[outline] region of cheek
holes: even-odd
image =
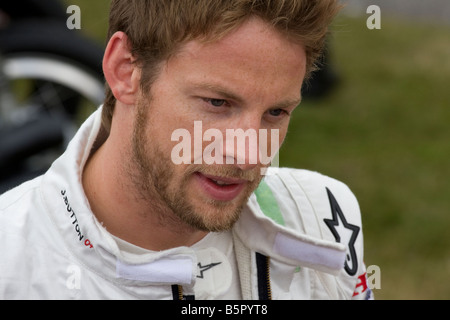
[[[287,128],[282,129],[284,130],[280,130],[279,143],[280,147],[282,145],[286,137],[287,133]]]
[[[285,139],[287,132],[287,128],[283,127],[284,128],[271,129],[267,130],[267,139],[268,143],[267,144],[268,150],[278,150],[282,145]]]
[[[182,135],[183,135],[183,125],[179,118],[172,112],[168,112],[163,107],[161,111],[157,111],[156,108],[151,108],[155,110],[150,113],[148,119],[146,134],[147,136],[147,140],[150,145],[157,145],[161,151],[167,152],[170,157],[170,151],[177,142],[172,140]]]

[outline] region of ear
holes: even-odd
[[[111,38],[108,43],[103,60],[103,70],[105,78],[113,93],[116,99],[124,104],[129,105],[135,104],[136,99],[139,89],[140,75],[140,71],[134,62],[134,59],[130,51],[126,34],[122,32],[116,32]]]

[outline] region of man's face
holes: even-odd
[[[267,165],[251,152],[249,143],[244,148],[228,147],[232,141],[227,140],[226,130],[245,132],[254,131],[260,139],[261,132],[266,131],[268,150],[273,142],[280,146],[286,134],[291,114],[300,101],[300,91],[305,72],[306,56],[302,47],[291,42],[259,20],[251,19],[235,31],[218,41],[206,43],[198,41],[190,41],[174,56],[167,61],[157,79],[152,85],[149,99],[142,98],[138,104],[133,139],[133,154],[131,162],[139,174],[133,178],[148,201],[160,201],[159,205],[168,207],[177,219],[196,229],[204,231],[222,231],[230,229],[238,218],[243,206],[262,178],[261,169]],[[173,149],[181,142],[173,139],[173,133],[180,129],[190,137],[190,150],[184,149],[186,162],[179,164],[174,159]],[[208,138],[206,134],[210,128],[214,130],[208,132],[222,133],[223,144],[213,152],[205,152],[218,137]],[[202,158],[206,154],[213,155],[216,161],[212,163]],[[277,142],[270,140],[274,129],[278,134]]]

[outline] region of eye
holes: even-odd
[[[208,102],[213,106],[216,107],[221,107],[225,105],[226,103],[226,101],[222,99],[204,99]]]
[[[271,116],[278,117],[284,114],[288,114],[285,110],[281,109],[273,109],[275,110],[270,110],[269,113]]]

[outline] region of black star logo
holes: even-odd
[[[203,273],[208,270],[216,266],[221,264],[221,262],[217,263],[212,263],[208,265],[202,266],[201,263],[198,263],[198,266],[200,270],[200,275],[197,275],[197,278],[201,278],[202,279],[204,278]]]
[[[348,274],[352,276],[356,274],[358,269],[358,264],[355,250],[354,245],[360,230],[359,227],[348,223],[337,201],[334,196],[328,188],[326,188],[328,196],[330,203],[332,214],[332,219],[324,219],[324,221],[332,233],[338,243],[342,243],[347,246],[347,257],[344,268]]]

